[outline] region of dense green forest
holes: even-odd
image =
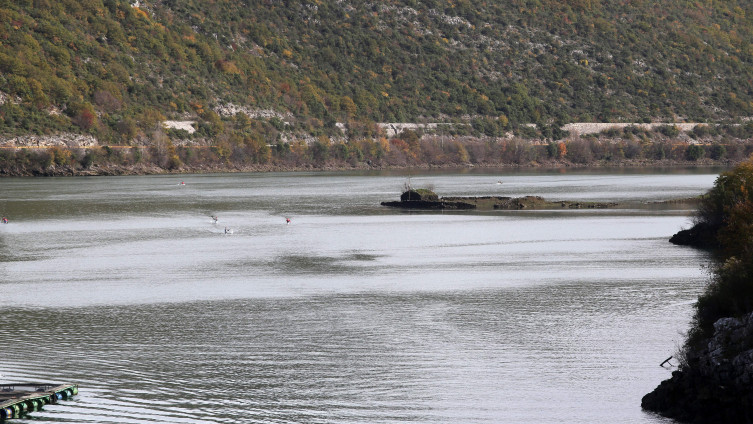
[[[192,159],[185,149],[176,150],[171,141],[215,146],[214,158],[232,157],[232,150],[245,149],[255,163],[284,156],[296,140],[322,141],[321,149],[333,148],[323,140],[379,139],[378,122],[448,122],[447,135],[498,137],[513,133],[520,137],[559,140],[568,135],[558,128],[568,122],[699,122],[722,123],[746,140],[753,129],[742,120],[753,114],[753,3],[745,1],[563,0],[508,0],[499,2],[458,0],[391,0],[376,2],[337,0],[0,0],[0,137],[76,133],[94,137],[100,145],[157,146],[163,161]],[[193,120],[196,132],[158,129],[164,120]],[[379,148],[351,146],[356,161],[370,155],[379,160]],[[645,145],[643,156],[653,155]],[[315,147],[306,155],[317,156]]]
[[[5,102],[0,111],[0,133],[68,131],[88,132],[110,142],[126,142],[162,119],[191,115],[200,117],[200,131],[211,137],[225,129],[212,107],[226,103],[271,110],[290,117],[288,123],[314,133],[333,133],[336,122],[350,122],[355,130],[371,122],[415,122],[480,116],[494,119],[501,128],[527,123],[679,121],[721,121],[753,114],[753,3],[740,0],[716,1],[685,1],[509,0],[500,2],[456,0],[327,1],[265,0],[1,0],[0,9],[0,88],[18,102]]]

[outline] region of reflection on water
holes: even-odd
[[[234,175],[4,180],[0,209],[12,222],[0,228],[0,380],[71,381],[82,386],[76,399],[33,414],[36,421],[110,423],[147,422],[288,423],[640,423],[667,422],[639,410],[640,398],[669,374],[657,365],[676,350],[695,298],[705,282],[702,253],[666,243],[668,237],[689,221],[681,205],[660,210],[642,208],[605,211],[446,213],[408,213],[378,207],[379,202],[396,196],[405,180],[403,175],[345,174],[249,174]],[[504,195],[534,194],[560,198],[619,199],[638,203],[699,195],[712,185],[714,173],[618,175],[533,173],[503,175]],[[413,186],[432,184],[440,194],[499,195],[498,174],[413,174]]]

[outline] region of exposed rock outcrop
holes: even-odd
[[[715,322],[713,335],[703,350],[696,353],[691,352],[686,360],[688,364],[672,374],[672,378],[663,382],[652,392],[643,397],[642,408],[685,422],[741,424],[753,423],[753,394],[750,389],[753,384],[753,312],[740,318],[722,318]]]
[[[213,109],[221,116],[233,116],[238,113],[242,113],[253,119],[260,118],[277,118],[283,121],[287,121],[291,120],[293,116],[289,112],[284,114],[270,109],[261,109],[230,103],[218,105]]]
[[[29,135],[5,138],[0,139],[0,147],[30,147],[32,148],[53,147],[85,148],[98,146],[99,142],[93,136],[70,133],[62,133],[53,135]]]
[[[663,123],[569,123],[561,127],[561,129],[575,135],[595,134],[604,131],[612,129],[617,129],[621,130],[627,127],[635,127],[650,131],[665,126],[676,126],[680,131],[687,132],[692,131],[696,126],[703,125],[709,125],[705,123],[685,123],[665,122]]]
[[[197,122],[193,120],[185,120],[181,121],[173,120],[168,120],[162,122],[163,127],[170,129],[185,130],[188,134],[192,134],[196,132],[196,128],[194,126]]]

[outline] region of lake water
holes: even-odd
[[[639,399],[671,374],[658,365],[681,345],[694,301],[706,282],[705,254],[666,242],[674,232],[689,225],[691,210],[681,204],[646,204],[702,194],[711,187],[719,170],[569,171],[516,172],[483,170],[472,172],[293,173],[26,179],[0,179],[0,212],[11,221],[0,229],[0,382],[27,381],[71,382],[81,385],[76,398],[31,414],[35,422],[130,423],[671,423],[641,410]],[[552,200],[622,201],[626,207],[607,210],[408,212],[382,207],[380,201],[397,200],[404,184],[433,188],[439,195],[539,195]]]

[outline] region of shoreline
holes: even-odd
[[[113,164],[95,164],[86,169],[76,168],[69,166],[52,166],[46,169],[0,169],[0,178],[29,177],[69,177],[167,175],[241,173],[304,172],[338,172],[361,171],[456,170],[486,169],[523,170],[588,169],[639,169],[662,168],[729,168],[736,165],[739,161],[723,160],[681,161],[675,160],[644,160],[633,161],[599,161],[584,164],[565,161],[553,161],[524,164],[496,163],[472,164],[449,164],[377,165],[361,163],[354,166],[336,163],[317,165],[311,164],[297,165],[275,164],[231,165],[205,165],[183,166],[177,169],[168,169],[152,164],[121,165]]]

